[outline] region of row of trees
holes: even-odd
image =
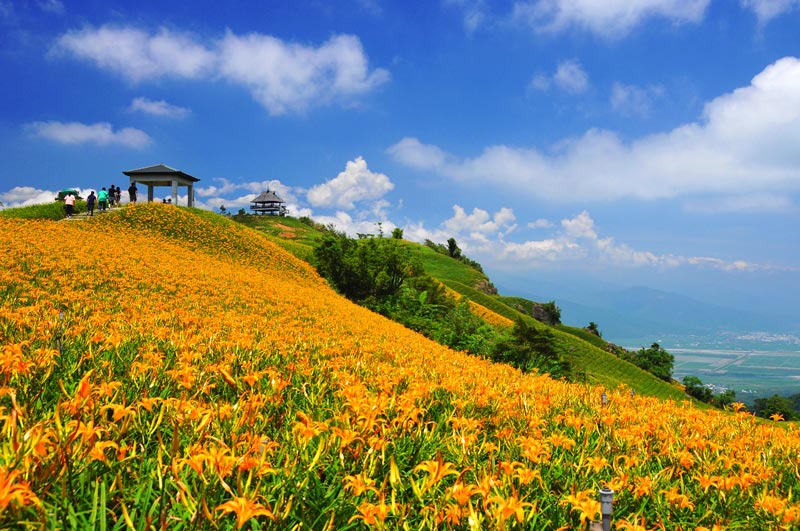
[[[467,299],[458,301],[448,295],[443,285],[425,273],[423,266],[401,239],[402,233],[392,234],[393,238],[384,238],[381,232],[377,237],[361,235],[355,240],[329,227],[314,253],[317,269],[337,291],[346,297],[449,347],[510,364],[524,371],[538,370],[556,377],[570,377],[570,365],[561,359],[555,347],[554,337],[548,329],[529,320],[520,318],[509,332],[497,330],[471,311]]]
[[[447,240],[447,245],[436,243],[428,239],[427,238],[423,244],[439,253],[447,255],[457,260],[482,273],[483,273],[483,269],[480,264],[464,255],[459,247],[455,238],[452,237]]]

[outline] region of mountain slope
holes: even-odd
[[[567,328],[552,328],[532,319],[509,303],[509,298],[488,294],[477,288],[490,285],[490,280],[486,275],[464,263],[429,247],[412,242],[404,242],[422,262],[426,272],[463,297],[499,316],[512,322],[520,318],[526,319],[535,327],[551,329],[556,338],[556,347],[561,356],[571,363],[576,373],[585,377],[590,381],[612,388],[622,385],[629,387],[638,393],[679,400],[688,398],[682,391],[606,351],[604,341],[594,344],[587,342],[581,332]],[[276,243],[306,259],[313,254],[314,242],[322,237],[322,233],[312,225],[287,218],[245,216],[238,219],[266,235]]]
[[[800,524],[795,458],[800,449],[798,429],[757,421],[747,414],[697,410],[691,403],[628,394],[628,390],[563,383],[449,350],[338,296],[305,264],[255,232],[214,215],[160,204],[143,204],[81,223],[0,219],[0,355],[0,476],[4,493],[0,528],[258,529],[465,528],[583,529],[600,514],[595,492],[605,484],[615,491],[614,518],[618,528],[711,529],[715,524],[734,529],[779,529]],[[108,241],[124,242],[124,249],[108,249]]]

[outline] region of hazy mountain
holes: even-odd
[[[555,300],[562,311],[562,323],[583,327],[591,321],[597,323],[604,337],[610,341],[628,344],[634,343],[643,345],[652,341],[661,341],[665,337],[697,336],[712,337],[728,334],[759,331],[768,332],[783,332],[795,330],[796,326],[790,317],[758,310],[748,310],[700,301],[686,295],[645,287],[619,287],[608,284],[604,285],[580,286],[546,282],[536,286],[535,291],[513,286],[498,285],[501,293],[517,295],[539,301]]]

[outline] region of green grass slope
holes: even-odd
[[[688,398],[681,390],[606,351],[608,342],[582,329],[561,325],[552,328],[525,315],[535,303],[526,299],[487,294],[475,288],[491,281],[486,275],[461,262],[421,244],[406,242],[421,261],[427,273],[458,293],[508,319],[515,320],[522,317],[537,326],[550,329],[556,340],[556,346],[561,355],[571,363],[576,373],[583,375],[591,382],[613,389],[623,384],[639,393],[666,399],[684,400]],[[278,218],[262,216],[244,216],[242,222],[262,233],[273,241],[302,259],[309,260],[313,254],[313,249],[317,240],[322,237],[322,232],[307,224],[292,218]]]

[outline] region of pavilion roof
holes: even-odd
[[[251,203],[272,202],[278,202],[283,203],[284,201],[278,197],[276,193],[273,191],[266,190],[268,191],[263,192],[258,196],[251,201]]]
[[[168,166],[164,164],[158,164],[156,165],[130,170],[122,172],[127,176],[135,178],[140,177],[147,177],[160,176],[164,177],[169,176],[176,176],[189,181],[196,182],[201,179],[194,177],[179,170]]]

